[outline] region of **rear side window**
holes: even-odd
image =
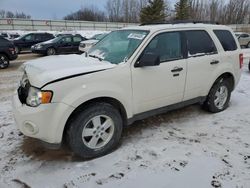
[[[73,42],[81,42],[82,41],[81,37],[76,37],[78,36],[74,37],[73,38]]]
[[[237,49],[237,46],[234,38],[231,32],[227,30],[214,30],[215,35],[216,35],[219,40],[225,51],[233,51]]]
[[[194,31],[186,31],[187,44],[189,56],[199,56],[213,54],[217,53],[217,50],[213,41],[207,32],[202,30],[196,30]]]
[[[36,34],[35,37],[35,41],[42,41],[43,39],[43,35],[41,34]]]
[[[45,40],[48,40],[54,38],[53,35],[49,34],[45,34],[44,37]]]

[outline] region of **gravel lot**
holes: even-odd
[[[226,111],[218,114],[211,114],[204,111],[197,105],[192,106],[165,114],[149,118],[135,123],[124,131],[121,146],[114,152],[101,158],[85,161],[74,156],[66,149],[54,151],[48,150],[40,146],[38,141],[23,136],[17,129],[13,117],[11,103],[11,96],[16,87],[21,75],[19,68],[23,61],[34,57],[24,54],[6,70],[0,70],[0,175],[0,188],[10,187],[55,188],[59,187],[114,188],[118,187],[123,188],[134,187],[153,188],[164,188],[168,187],[175,188],[189,187],[196,188],[222,187],[229,188],[250,188],[250,84],[250,74],[245,66],[240,83],[233,94],[230,106]]]

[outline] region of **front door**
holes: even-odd
[[[131,67],[132,71],[132,80],[134,107],[134,113],[136,114],[163,107],[183,101],[184,90],[185,86],[186,73],[187,69],[186,68],[187,64],[186,60],[184,56],[182,45],[182,34],[179,32],[164,32],[166,33],[161,33],[155,36],[147,46],[143,52],[142,55],[145,53],[153,53],[159,55],[161,62],[159,66],[145,67],[140,67],[136,68],[133,66]]]

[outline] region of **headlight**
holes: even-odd
[[[46,104],[51,102],[53,93],[51,92],[53,91],[43,91],[34,87],[31,86],[29,89],[28,96],[26,100],[26,104],[32,107],[36,107],[40,105],[41,104]]]
[[[40,44],[39,44],[35,47],[38,49],[40,49],[44,46]]]

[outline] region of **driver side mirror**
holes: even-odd
[[[141,67],[152,66],[156,66],[160,65],[160,59],[159,55],[152,53],[146,53],[142,55],[139,60],[135,65],[135,67]]]

